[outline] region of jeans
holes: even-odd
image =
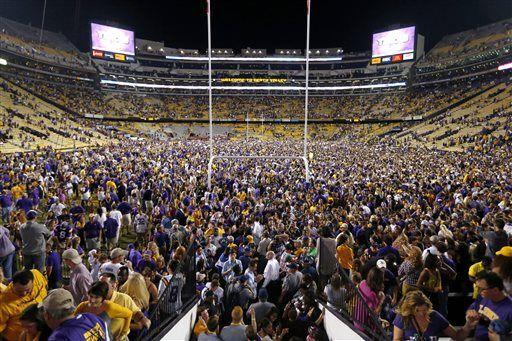
[[[8,280],[12,278],[12,274],[13,262],[15,253],[14,251],[9,254],[3,257],[0,257],[0,266],[3,270],[4,276]]]
[[[9,216],[11,211],[12,211],[12,207],[2,207],[1,212],[1,217],[4,224],[7,224],[9,220]]]
[[[43,252],[42,253],[34,255],[23,255],[23,266],[27,269],[36,269],[40,271],[40,272],[44,274],[45,270],[45,260],[46,254],[47,253]]]

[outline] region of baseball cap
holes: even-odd
[[[82,261],[82,259],[79,254],[77,250],[71,248],[66,250],[62,253],[62,259],[65,259],[70,260],[75,264],[80,264]]]
[[[261,288],[258,293],[258,297],[262,299],[267,299],[268,297],[268,293],[266,289],[265,288]]]
[[[114,259],[120,256],[126,256],[127,253],[128,252],[120,248],[114,248],[110,253],[110,258],[113,259]]]
[[[69,291],[62,288],[58,288],[50,291],[44,300],[38,304],[38,307],[43,307],[43,309],[47,311],[52,310],[70,310],[74,308],[74,302],[72,294]]]
[[[287,264],[287,268],[294,269],[296,270],[298,267],[296,263],[289,263],[291,264]]]
[[[381,259],[379,259],[378,261],[377,259],[376,266],[381,269],[383,268],[387,268],[387,265],[385,260]]]
[[[510,246],[505,246],[500,249],[500,250],[496,252],[496,255],[501,255],[507,257],[512,257],[512,247]]]
[[[506,335],[510,334],[511,330],[511,325],[505,320],[496,319],[491,321],[489,330],[490,329],[495,333],[499,335]]]
[[[242,283],[246,282],[248,280],[248,276],[244,275],[242,275],[239,277],[239,281]]]
[[[26,218],[29,220],[35,219],[38,214],[37,211],[33,210],[31,210],[26,214]]]

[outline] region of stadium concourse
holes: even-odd
[[[0,339],[10,340],[154,340],[162,338],[194,305],[196,313],[189,339],[208,340],[333,340],[326,316],[335,316],[337,326],[348,326],[360,339],[433,340],[441,337],[507,340],[512,332],[512,82],[509,65],[512,61],[511,19],[444,37],[430,52],[406,63],[380,65],[369,53],[345,53],[341,59],[335,49],[324,49],[327,61],[312,60],[311,87],[326,87],[310,91],[307,155],[310,181],[304,176],[304,162],[296,160],[218,158],[213,164],[212,187],[207,187],[209,145],[207,65],[197,51],[172,49],[136,38],[137,60],[127,63],[93,58],[77,50],[63,35],[45,31],[43,42],[32,27],[0,18],[0,209]],[[233,78],[244,85],[277,80],[291,90],[218,89],[214,95],[213,155],[230,156],[298,156],[303,152],[304,92],[292,87],[305,86],[303,61],[246,61],[231,54],[218,63],[213,75],[218,84]]]

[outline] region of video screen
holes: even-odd
[[[133,56],[135,55],[135,40],[133,31],[126,30],[94,23],[91,23],[91,35],[92,49],[93,53],[96,51],[100,51]]]
[[[373,34],[372,51],[372,58],[410,53],[414,52],[415,44],[415,25],[410,27],[403,28],[390,31]]]

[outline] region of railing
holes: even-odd
[[[149,318],[151,321],[151,328],[142,330],[136,339],[140,341],[153,340],[158,340],[157,336],[160,335],[167,330],[172,321],[178,318],[184,308],[189,306],[192,302],[196,300],[196,278],[195,255],[195,251],[193,247],[190,246],[181,264],[181,268],[180,272],[185,276],[185,282],[182,288],[181,295],[182,306],[178,309],[175,309],[175,303],[167,301],[161,298],[169,297],[171,293],[172,287],[168,286],[164,291],[156,304],[149,313]]]
[[[379,318],[368,306],[361,295],[358,289],[347,275],[341,270],[340,275],[342,278],[342,282],[346,283],[345,287],[346,291],[344,303],[340,309],[333,309],[339,312],[342,318],[353,324],[356,329],[366,335],[368,340],[389,340],[390,338],[388,334],[383,327]]]

